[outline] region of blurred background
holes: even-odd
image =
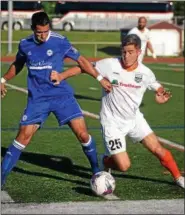
[[[167,1],[141,1],[139,4],[138,1],[124,1],[119,0],[113,1],[105,0],[75,0],[69,1],[1,1],[1,18],[2,40],[2,55],[15,54],[16,43],[22,38],[29,34],[30,26],[30,21],[32,14],[38,11],[43,10],[48,13],[51,19],[51,25],[52,29],[68,37],[75,47],[80,49],[82,54],[86,55],[88,57],[103,57],[119,55],[119,50],[120,42],[130,29],[137,26],[138,17],[145,16],[148,21],[147,26],[151,31],[152,43],[158,56],[184,56],[184,26],[185,22],[184,15],[184,1],[173,2]],[[8,32],[8,22],[12,26]],[[151,55],[151,52],[146,52],[146,55]],[[12,34],[11,29],[16,32]],[[165,39],[170,37],[170,40]]]

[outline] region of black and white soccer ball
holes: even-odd
[[[112,194],[114,191],[116,186],[114,177],[109,173],[104,171],[102,171],[92,176],[92,177],[90,181],[90,185],[92,190],[95,195],[100,196],[104,196],[108,194]]]

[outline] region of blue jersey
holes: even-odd
[[[68,84],[64,79],[58,86],[54,86],[50,79],[50,75],[52,70],[59,72],[63,71],[64,62],[64,58],[68,57],[76,61],[79,58],[80,54],[70,43],[67,38],[56,33],[50,31],[47,40],[43,43],[38,43],[35,39],[34,35],[29,36],[25,39],[22,39],[19,45],[19,49],[16,58],[25,62],[28,69],[28,76],[27,80],[28,84],[28,98],[35,100],[42,99],[46,99],[50,97],[57,97],[68,94],[69,95],[74,93],[72,88]]]

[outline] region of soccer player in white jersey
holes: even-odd
[[[147,67],[141,63],[138,63],[138,58],[141,53],[141,40],[136,34],[131,34],[126,36],[122,44],[121,53],[121,58],[108,58],[96,62],[95,67],[101,75],[103,77],[107,79],[111,82],[113,87],[111,92],[104,92],[102,98],[102,102],[100,114],[100,120],[102,127],[102,132],[106,150],[106,154],[102,158],[102,163],[107,170],[109,168],[121,171],[127,171],[131,164],[127,150],[125,137],[129,136],[133,142],[141,142],[152,154],[158,158],[162,166],[169,170],[175,181],[180,187],[184,188],[184,178],[181,174],[177,165],[170,151],[164,148],[160,143],[157,137],[148,124],[143,115],[140,111],[139,107],[142,101],[144,94],[147,89],[155,91],[155,99],[157,103],[162,104],[167,102],[171,97],[171,93],[166,91],[164,87],[158,82],[156,80],[154,73]],[[61,74],[53,72],[50,78],[59,82],[62,80],[82,72],[79,67],[74,67]]]
[[[138,26],[131,29],[128,33],[129,34],[135,34],[139,36],[141,40],[141,53],[138,59],[139,62],[142,62],[145,54],[145,52],[147,48],[151,51],[152,55],[152,56],[155,60],[157,57],[155,53],[152,45],[151,42],[150,30],[146,27],[147,23],[147,19],[144,17],[140,17],[138,20]]]

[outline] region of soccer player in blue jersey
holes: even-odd
[[[58,85],[52,82],[50,78],[52,71],[62,72],[63,70],[64,58],[68,57],[76,61],[82,69],[84,71],[97,79],[105,90],[110,91],[111,89],[111,85],[109,81],[105,79],[96,71],[88,60],[82,56],[80,54],[70,43],[67,38],[51,31],[50,30],[50,21],[47,14],[44,12],[39,12],[32,15],[32,27],[33,35],[21,40],[19,46],[15,61],[11,65],[7,72],[1,79],[1,96],[4,97],[6,93],[5,83],[16,76],[23,68],[25,63],[28,70],[27,85],[28,83],[28,93],[27,106],[20,122],[20,127],[16,137],[6,152],[1,164],[1,188],[4,184],[7,176],[16,164],[23,150],[27,146],[38,129],[42,125],[49,115],[51,113],[53,113],[58,121],[59,125],[68,124],[80,142],[81,142],[82,148],[90,163],[92,169],[92,173],[95,174],[100,171],[98,165],[95,141],[88,132],[86,126],[81,109],[74,97],[74,93],[72,89],[65,80]]]

